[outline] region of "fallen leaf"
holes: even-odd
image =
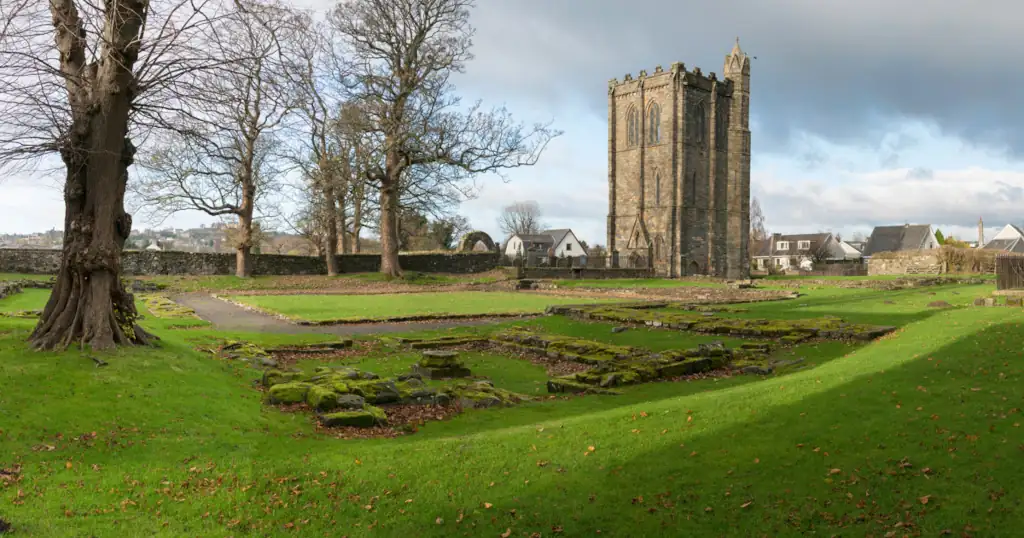
[[[73,467],[73,463],[71,461],[67,461],[65,465],[65,466],[67,469],[71,469]]]
[[[834,468],[829,471],[829,474],[833,474],[832,475],[841,473],[842,472],[841,469],[835,468]]]
[[[929,495],[925,495],[927,496],[920,497],[919,500],[920,501],[922,505],[927,505],[929,501],[931,496]]]
[[[511,528],[507,528],[507,529],[504,533],[500,534],[500,537],[503,538],[508,538],[511,536],[512,532]]]
[[[435,519],[435,523],[439,525],[443,524],[444,520],[440,517],[438,517]]]
[[[747,508],[754,503],[752,502],[754,501],[749,501],[741,505],[741,508]]]
[[[487,509],[493,508],[491,507],[493,506],[491,503],[487,502],[484,503],[484,508]]]
[[[593,446],[589,446],[588,449],[588,451],[592,452],[596,450],[597,449]]]

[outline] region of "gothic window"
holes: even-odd
[[[693,200],[695,200],[696,188],[696,172],[693,172],[689,179],[688,194],[690,198],[691,202],[690,206],[694,206]]]
[[[660,128],[661,124],[660,119],[660,106],[656,103],[652,103],[648,109],[647,126],[648,133],[647,134],[648,144],[656,144],[660,142]]]
[[[640,137],[640,119],[636,108],[631,107],[627,113],[627,147],[634,147],[638,144]]]
[[[661,197],[661,181],[660,172],[655,172],[655,205],[660,207],[661,203],[660,195]]]
[[[695,111],[695,119],[694,123],[696,140],[699,145],[703,146],[705,142],[707,133],[707,112],[704,104],[701,102],[697,104]]]
[[[742,99],[741,122],[745,124],[748,122],[748,113],[749,103],[748,98],[745,94]]]
[[[655,240],[654,247],[654,256],[655,260],[660,261],[664,261],[665,251],[664,246],[664,242],[663,238],[659,235]]]

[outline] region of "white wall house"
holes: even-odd
[[[1018,227],[1012,224],[1008,224],[990,240],[984,244],[983,248],[987,250],[998,250],[1007,252],[1024,253],[1024,232]]]
[[[570,229],[555,229],[542,231],[538,234],[513,234],[505,241],[504,254],[509,257],[524,256],[530,251],[537,252],[546,257],[551,248],[556,258],[585,256],[586,252],[579,240]]]

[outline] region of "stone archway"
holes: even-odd
[[[699,275],[700,273],[700,267],[697,261],[691,261],[689,265],[689,275]]]
[[[483,243],[489,253],[496,250],[495,244],[491,237],[486,232],[480,231],[474,231],[464,235],[460,241],[458,251],[461,252],[468,252],[473,251],[475,246],[479,243]]]

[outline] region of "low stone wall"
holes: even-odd
[[[3,299],[7,297],[21,292],[23,290],[19,284],[11,282],[0,282],[0,299]]]
[[[196,253],[165,251],[160,252],[144,251],[127,251],[122,254],[122,266],[125,276],[158,275],[231,275],[235,270],[235,255],[231,253]],[[403,269],[409,271],[447,273],[474,273],[488,271],[499,267],[500,253],[432,253],[400,255],[400,263]],[[59,270],[61,259],[61,250],[23,249],[0,249],[0,272],[30,274],[54,274]],[[262,254],[252,255],[253,275],[305,275],[326,274],[326,263],[322,257]],[[339,268],[344,273],[373,272],[380,270],[380,256],[376,254],[346,254],[338,256]]]
[[[933,250],[908,251],[900,252],[885,252],[874,255],[868,260],[868,276],[885,275],[941,274],[945,272],[945,264],[941,261],[939,249]]]
[[[533,279],[637,279],[654,277],[654,271],[650,269],[639,269],[621,268],[617,269],[599,268],[580,268],[576,269],[558,268],[522,268],[520,278]]]

